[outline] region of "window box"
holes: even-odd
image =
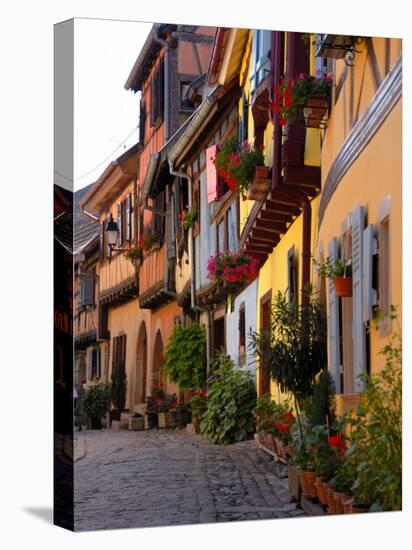
[[[317,95],[312,95],[306,98],[303,108],[303,114],[305,121],[306,126],[310,128],[317,128],[321,127],[323,121],[327,118],[329,107],[329,94],[315,94]]]
[[[353,51],[356,37],[343,35],[323,34],[319,34],[317,42],[316,57],[339,59],[343,59],[347,55],[348,51]]]

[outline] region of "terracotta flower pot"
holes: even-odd
[[[327,504],[326,487],[324,482],[318,477],[316,479],[315,486],[317,497],[321,505],[322,505],[326,506]]]
[[[305,470],[304,472],[304,476],[307,486],[307,490],[308,498],[316,498],[316,487],[315,489],[316,473],[313,471],[309,471]]]
[[[291,457],[293,454],[293,449],[290,445],[286,445],[285,448],[285,450],[287,457]]]
[[[341,498],[342,493],[335,491],[333,491],[333,496],[335,507],[335,513],[338,514],[342,514],[344,513],[343,504]]]
[[[334,491],[333,487],[329,486],[328,486],[326,490],[327,501],[328,511],[329,514],[334,514],[338,513],[336,511],[334,495]]]
[[[293,465],[288,464],[288,484],[289,490],[293,500],[300,503],[300,498],[302,491],[299,475],[300,469]]]
[[[352,277],[334,277],[333,280],[334,285],[336,294],[339,297],[351,297],[352,295]]]
[[[310,488],[304,474],[305,474],[305,471],[299,469],[298,472],[299,479],[302,490],[302,495],[306,498],[311,498],[311,495]]]
[[[354,503],[351,503],[350,506],[350,513],[366,513],[369,511],[369,507],[367,506]]]
[[[352,500],[352,496],[344,493],[338,493],[341,504],[341,505],[343,512],[341,513],[345,514],[350,513],[350,501]]]

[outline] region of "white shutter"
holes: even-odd
[[[328,278],[328,315],[327,319],[328,323],[328,339],[329,361],[329,369],[334,381],[335,389],[337,394],[342,392],[341,383],[341,364],[340,341],[340,328],[339,305],[339,299],[336,295],[336,293],[332,278]],[[337,238],[333,238],[329,243],[328,248],[328,255],[332,260],[332,261],[338,258],[338,242]]]
[[[371,320],[373,316],[372,306],[376,304],[377,298],[377,293],[373,286],[373,257],[376,253],[377,243],[373,235],[373,225],[368,225],[363,232],[363,267],[362,271],[363,281],[362,288],[363,286],[363,297],[362,320],[366,322]]]
[[[250,88],[252,92],[256,86],[256,70],[257,58],[256,60],[257,52],[257,41],[259,38],[259,32],[260,31],[256,30],[253,32],[252,43],[251,53],[250,74]]]
[[[128,241],[132,240],[131,239],[131,195],[129,192],[126,197],[126,205],[125,203],[126,209],[126,220],[125,235],[125,239]]]
[[[352,327],[354,366],[354,385],[356,393],[364,390],[365,386],[364,382],[359,379],[359,375],[366,372],[366,333],[363,318],[363,278],[362,274],[363,262],[363,241],[364,219],[364,207],[358,206],[351,212],[352,240],[352,259],[353,281],[353,322]]]
[[[93,350],[89,349],[87,353],[87,381],[90,381],[92,378],[92,367],[93,359],[92,354],[93,356]]]
[[[118,228],[118,245],[121,246],[122,246],[123,241],[123,237],[122,218],[122,203],[120,202],[119,201],[117,209],[118,211],[118,222],[117,220]]]

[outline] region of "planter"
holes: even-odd
[[[285,448],[286,457],[288,458],[292,456],[293,454],[293,447],[289,446],[291,445],[286,445]]]
[[[158,426],[158,417],[157,413],[153,412],[149,412],[145,414],[144,419],[144,425],[146,430],[148,429],[152,429]]]
[[[142,417],[129,417],[129,430],[134,431],[140,431],[144,430],[144,417],[140,416]]]
[[[336,514],[342,514],[344,513],[343,504],[341,497],[342,493],[335,491],[333,491],[333,495],[335,507],[335,510]]]
[[[338,513],[336,511],[334,495],[334,491],[333,487],[329,486],[328,486],[326,490],[327,501],[328,511],[329,514],[334,514]]]
[[[343,514],[347,514],[350,513],[350,505],[352,500],[352,496],[344,493],[336,493],[337,497],[335,498],[339,498],[342,511]]]
[[[200,433],[200,424],[202,420],[202,417],[198,416],[192,416],[192,423],[195,435]]]
[[[167,420],[166,418],[168,428],[175,428],[176,426],[176,420],[174,415],[172,411],[169,411],[167,414]]]
[[[293,500],[300,503],[300,499],[302,491],[299,475],[299,469],[291,464],[288,464],[288,485],[289,491]]]
[[[315,487],[316,473],[311,471],[299,470],[298,474],[300,482],[302,489],[302,495],[306,498],[310,499],[312,498],[316,498],[316,491]]]
[[[102,429],[102,423],[100,418],[93,417],[90,419],[91,423],[91,429],[94,430],[98,430]]]
[[[303,108],[303,114],[305,121],[306,126],[312,128],[319,128],[327,115],[329,106],[329,98],[327,94],[318,94],[316,95],[308,96],[305,101]]]
[[[324,483],[321,479],[317,477],[316,479],[315,486],[317,497],[320,503],[325,506],[327,505],[327,501],[326,488]]]
[[[334,277],[333,280],[334,285],[336,294],[339,297],[351,297],[352,295],[352,277]]]
[[[177,428],[181,429],[185,428],[187,424],[191,421],[190,415],[188,411],[185,407],[178,407],[173,411],[173,415],[175,419],[175,424]]]
[[[248,199],[253,200],[264,200],[270,190],[271,186],[271,181],[268,177],[269,173],[269,167],[263,165],[259,166],[256,166],[255,169],[254,177],[248,188]]]
[[[162,429],[167,428],[167,417],[168,413],[166,412],[159,412],[158,415],[158,425],[159,429]]]
[[[350,505],[350,513],[366,513],[369,511],[369,507],[364,505],[358,504],[352,502]]]
[[[316,498],[316,487],[315,489],[316,473],[313,471],[306,471],[305,469],[304,473],[304,477],[307,484],[308,491],[310,498]]]
[[[276,446],[274,436],[269,432],[265,432],[265,444],[266,448],[267,448],[274,453],[276,453]]]
[[[285,449],[285,445],[283,443],[280,439],[276,437],[275,440],[276,448],[276,452],[280,458],[284,459],[285,461],[287,458],[287,454]]]
[[[265,432],[263,431],[258,431],[257,434],[257,436],[259,444],[263,445],[264,447],[265,443]]]

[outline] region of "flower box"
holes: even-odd
[[[307,97],[304,104],[303,109],[303,114],[305,121],[306,126],[312,128],[319,128],[321,125],[323,120],[327,117],[329,106],[329,96],[326,94],[315,94]]]
[[[271,187],[271,181],[268,176],[269,174],[269,167],[263,165],[259,165],[255,167],[254,177],[252,181],[248,187],[248,199],[253,200],[264,200],[269,192]]]
[[[352,277],[336,277],[336,275],[333,279],[333,283],[335,288],[336,295],[339,297],[351,297],[352,295]]]
[[[295,466],[288,464],[288,486],[291,496],[296,502],[300,502],[300,499],[302,491],[299,475],[299,469]]]

